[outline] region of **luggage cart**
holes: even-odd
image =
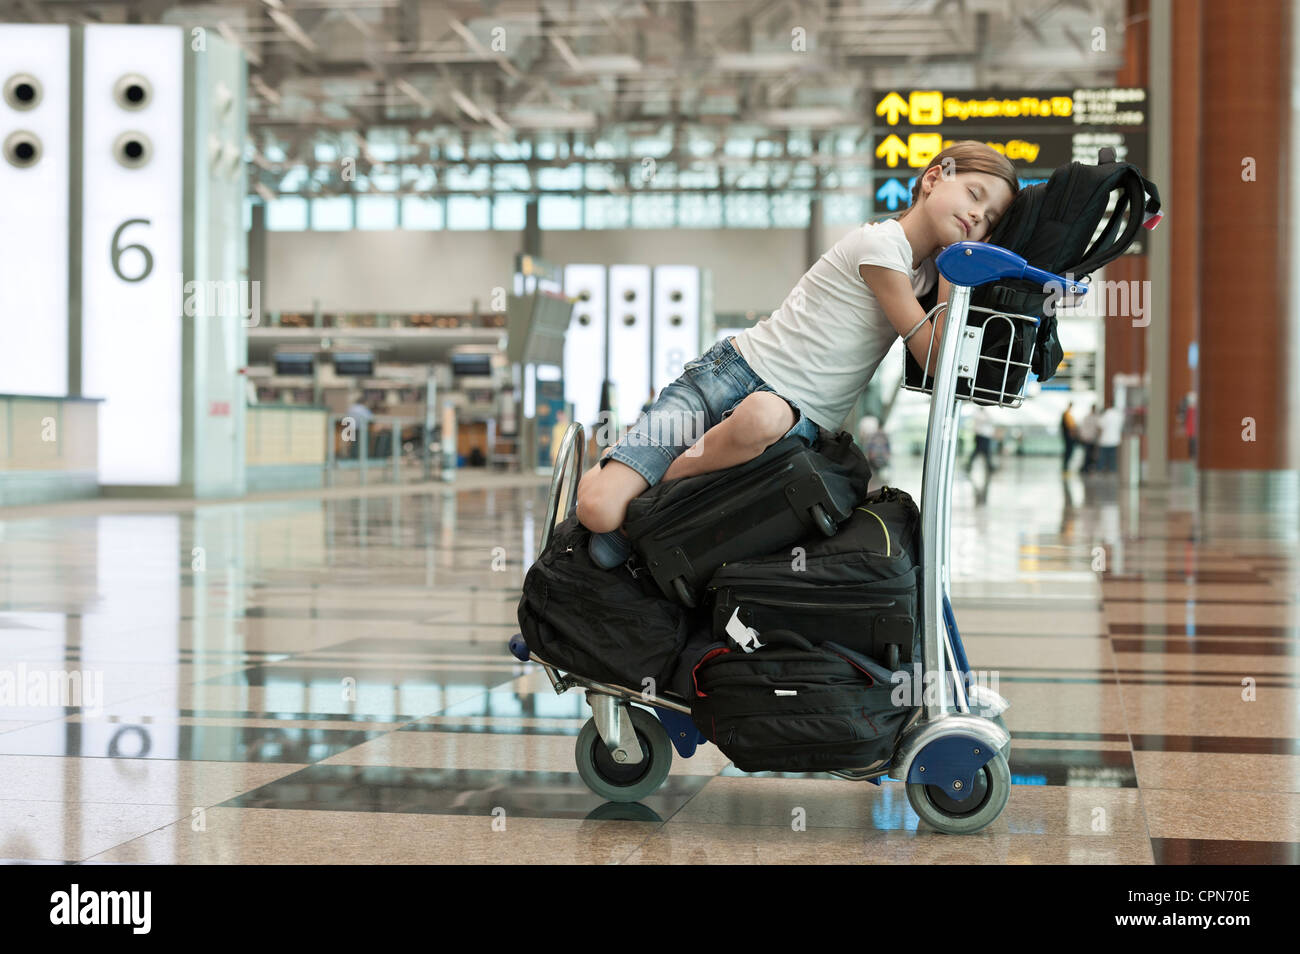
[[[910,804],[921,820],[942,833],[969,834],[985,828],[1000,815],[1010,794],[1010,736],[1001,715],[1009,703],[986,686],[974,685],[950,599],[951,495],[956,465],[959,400],[1009,407],[1021,406],[1033,350],[1015,346],[1036,334],[1038,319],[970,305],[972,289],[1002,279],[1019,279],[1061,288],[1067,297],[1085,294],[1088,287],[1033,267],[1009,250],[983,243],[963,242],[949,247],[936,259],[939,270],[953,286],[948,300],[932,309],[926,320],[947,313],[932,382],[911,388],[932,394],[923,468],[921,618],[923,641],[921,686],[911,685],[913,712],[901,731],[891,760],[829,773],[836,777],[880,783],[884,776],[905,782]],[[583,688],[594,713],[579,735],[575,752],[580,776],[595,793],[615,802],[634,802],[655,792],[667,777],[674,749],[688,758],[701,740],[690,717],[690,701],[668,694],[659,696],[566,673],[530,652],[521,633],[510,639],[510,650],[519,660],[540,663],[557,693]],[[567,517],[575,512],[577,484],[583,469],[583,427],[575,421],[564,434],[557,457],[538,554],[544,553],[558,517],[560,493],[567,488]],[[1001,353],[985,353],[985,333],[1000,322],[1007,346]],[[958,379],[967,379],[959,394]]]

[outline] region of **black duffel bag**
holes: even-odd
[[[832,641],[890,667],[919,659],[921,609],[919,604],[920,566],[920,513],[910,494],[896,488],[884,487],[863,499],[833,538],[810,537],[797,556],[788,549],[778,554],[730,562],[716,571],[706,589],[712,609],[712,628],[715,639],[724,640],[733,615],[745,626],[757,629],[761,641],[769,629],[794,629],[816,644]]]
[[[647,688],[646,679],[655,680],[652,692],[659,693],[666,686],[694,623],[699,629],[698,620],[677,604],[663,598],[647,570],[634,561],[605,571],[591,562],[588,549],[591,534],[574,516],[557,525],[546,549],[527,572],[516,616],[529,649],[562,670],[592,679],[640,690]]]
[[[642,555],[664,594],[693,607],[715,570],[728,561],[773,553],[812,533],[833,535],[868,489],[871,473],[869,463],[848,432],[823,433],[814,447],[808,447],[800,437],[790,436],[774,443],[755,459],[723,470],[661,482],[630,501],[624,525],[633,548]]]
[[[770,630],[762,634],[763,645],[751,654],[729,645],[711,649],[693,669],[692,717],[698,729],[744,772],[773,771],[789,772],[868,769],[892,758],[897,739],[912,710],[892,703],[893,687],[887,670],[862,656],[832,642],[816,646],[792,630]]]

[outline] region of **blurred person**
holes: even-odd
[[[373,437],[373,429],[372,424],[374,413],[365,401],[361,392],[355,392],[353,396],[353,402],[345,413],[345,418],[351,418],[353,423],[353,438],[349,441],[348,458],[359,458],[359,448],[361,440]]]
[[[1099,423],[1098,454],[1098,470],[1103,473],[1115,473],[1117,469],[1117,452],[1122,436],[1124,424],[1124,412],[1113,404],[1102,413]]]
[[[1078,441],[1078,427],[1072,413],[1073,403],[1068,403],[1060,421],[1060,427],[1064,445],[1064,453],[1062,465],[1063,476],[1069,476],[1070,464],[1073,453]]]
[[[932,258],[945,247],[961,241],[984,241],[1016,196],[1020,186],[1012,162],[982,142],[958,141],[936,155],[914,182],[910,206],[898,216],[864,225],[842,238],[807,271],[782,305],[756,326],[718,342],[697,360],[687,362],[680,377],[665,387],[647,414],[582,477],[578,493],[578,520],[592,532],[591,553],[594,563],[609,568],[624,563],[631,547],[621,527],[630,501],[658,482],[730,468],[753,459],[781,438],[796,435],[812,446],[822,429],[835,430],[864,390],[893,342],[901,337],[922,368],[932,372],[931,338],[942,333],[943,314],[935,315],[932,326],[918,299],[936,287],[940,300],[947,298],[947,283],[938,274]]]
[[[1078,429],[1078,439],[1085,449],[1085,457],[1080,473],[1087,474],[1094,472],[1096,468],[1097,444],[1100,431],[1100,418],[1098,412],[1098,406],[1094,403],[1089,412],[1080,423]]]
[[[872,470],[872,480],[868,490],[883,486],[891,464],[892,453],[889,437],[879,425],[878,419],[871,415],[865,415],[859,423],[858,434],[859,442]]]
[[[975,444],[966,467],[968,473],[972,473],[976,457],[983,456],[988,474],[991,474],[996,468],[992,456],[993,446],[996,429],[992,416],[987,407],[979,404],[972,415],[972,422],[975,439]]]

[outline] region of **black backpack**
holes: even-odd
[[[1132,163],[1116,161],[1113,148],[1101,148],[1097,165],[1074,162],[1058,167],[1047,181],[1022,189],[989,237],[989,241],[1022,256],[1029,265],[1080,281],[1123,254],[1136,240],[1140,227],[1154,228],[1161,218],[1158,190]],[[1043,314],[1050,294],[1037,282],[1005,281],[979,287],[972,292],[972,304],[1010,313],[1040,317],[1032,368],[1041,382],[1053,377],[1064,355],[1057,337],[1056,316]],[[1119,193],[1113,210],[1095,241],[1093,237],[1103,221],[1113,192]]]
[[[555,527],[547,548],[527,571],[517,612],[521,631],[530,650],[565,671],[640,690],[648,678],[665,687],[694,626],[707,632],[707,616],[694,616],[677,604],[662,597],[648,571],[633,558],[623,566],[605,570],[593,564],[587,551],[592,533],[572,515]]]
[[[904,691],[901,705],[896,705],[893,673],[875,662],[831,641],[815,646],[800,634],[788,630],[770,629],[760,634],[764,645],[749,654],[728,644],[716,644],[693,666],[691,691],[692,717],[699,731],[743,771],[801,772],[872,768],[891,758],[899,735],[913,711]]]
[[[1029,265],[1079,281],[1124,253],[1135,241],[1140,227],[1154,228],[1161,218],[1158,190],[1132,163],[1116,161],[1113,149],[1101,148],[1097,165],[1074,162],[1058,167],[1047,181],[1021,189],[987,240],[1022,256]],[[975,383],[977,403],[998,403],[998,392],[1019,393],[1030,365],[1041,382],[1054,376],[1064,356],[1057,334],[1057,316],[1044,314],[1051,293],[1034,281],[1007,280],[978,287],[971,294],[971,305],[1040,319],[1035,336],[1027,333],[1028,322],[994,320],[982,313],[972,313],[968,324],[985,328]],[[905,375],[909,386],[920,386],[921,369],[908,352]],[[1116,204],[1095,242],[1091,239],[1104,219],[1113,193],[1118,192]],[[933,296],[920,302],[928,311],[933,305]],[[959,382],[958,394],[969,395],[969,389]],[[926,376],[926,387],[932,387],[932,379]]]

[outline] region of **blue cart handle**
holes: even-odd
[[[942,275],[953,285],[975,287],[1002,279],[1020,279],[1043,284],[1045,292],[1050,285],[1060,285],[1065,294],[1082,295],[1087,293],[1088,286],[1071,281],[1047,271],[1029,266],[1022,257],[1002,247],[981,242],[960,242],[947,247],[935,261]]]

